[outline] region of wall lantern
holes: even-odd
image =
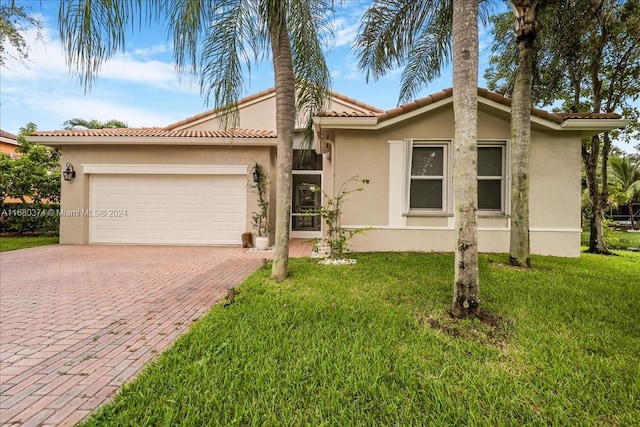
[[[66,163],[66,170],[63,171],[63,177],[65,181],[71,181],[76,177],[76,173],[71,163]]]

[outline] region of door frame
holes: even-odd
[[[293,230],[293,220],[294,216],[300,216],[301,214],[293,213],[293,203],[292,204],[292,208],[290,226],[290,238],[301,238],[305,239],[322,238],[323,225],[321,220],[320,222],[320,230],[316,231],[303,231]],[[295,189],[293,183],[293,175],[318,175],[320,178],[320,188],[323,188],[324,175],[323,170],[292,170],[292,194]],[[322,192],[320,198],[320,204],[323,200]],[[293,202],[293,196],[291,201]]]

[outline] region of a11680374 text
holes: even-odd
[[[20,208],[12,208],[10,209],[4,209],[0,212],[2,217],[8,217],[12,216],[23,217],[90,217],[113,218],[122,218],[127,217],[128,213],[127,209],[79,209],[75,210],[57,209]]]

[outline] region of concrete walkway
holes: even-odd
[[[227,286],[240,284],[248,275],[262,265],[262,258],[271,258],[269,253],[252,253],[240,248],[218,247],[81,246],[58,245],[0,253],[0,425],[47,426],[59,425],[68,426],[83,420],[97,407],[114,394],[123,383],[133,378],[142,367],[170,344],[219,300],[225,296]],[[313,244],[293,241],[290,256],[308,256]]]

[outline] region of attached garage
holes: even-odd
[[[113,165],[86,165],[83,170],[90,175],[89,243],[150,244],[241,244],[241,234],[245,231],[246,217],[247,184],[246,180],[247,166],[213,166]]]
[[[271,177],[275,177],[276,134],[272,131],[239,129],[221,130],[203,130],[181,129],[177,124],[167,128],[137,128],[51,131],[38,133],[32,137],[35,141],[61,149],[61,165],[76,172],[71,179],[61,181],[60,244],[210,245],[242,245],[242,233],[252,231],[252,213],[258,210],[257,197],[248,187],[252,178],[251,172],[256,163],[262,165]],[[269,190],[269,202],[275,207],[275,192]],[[274,208],[270,213],[273,221],[276,212]]]

